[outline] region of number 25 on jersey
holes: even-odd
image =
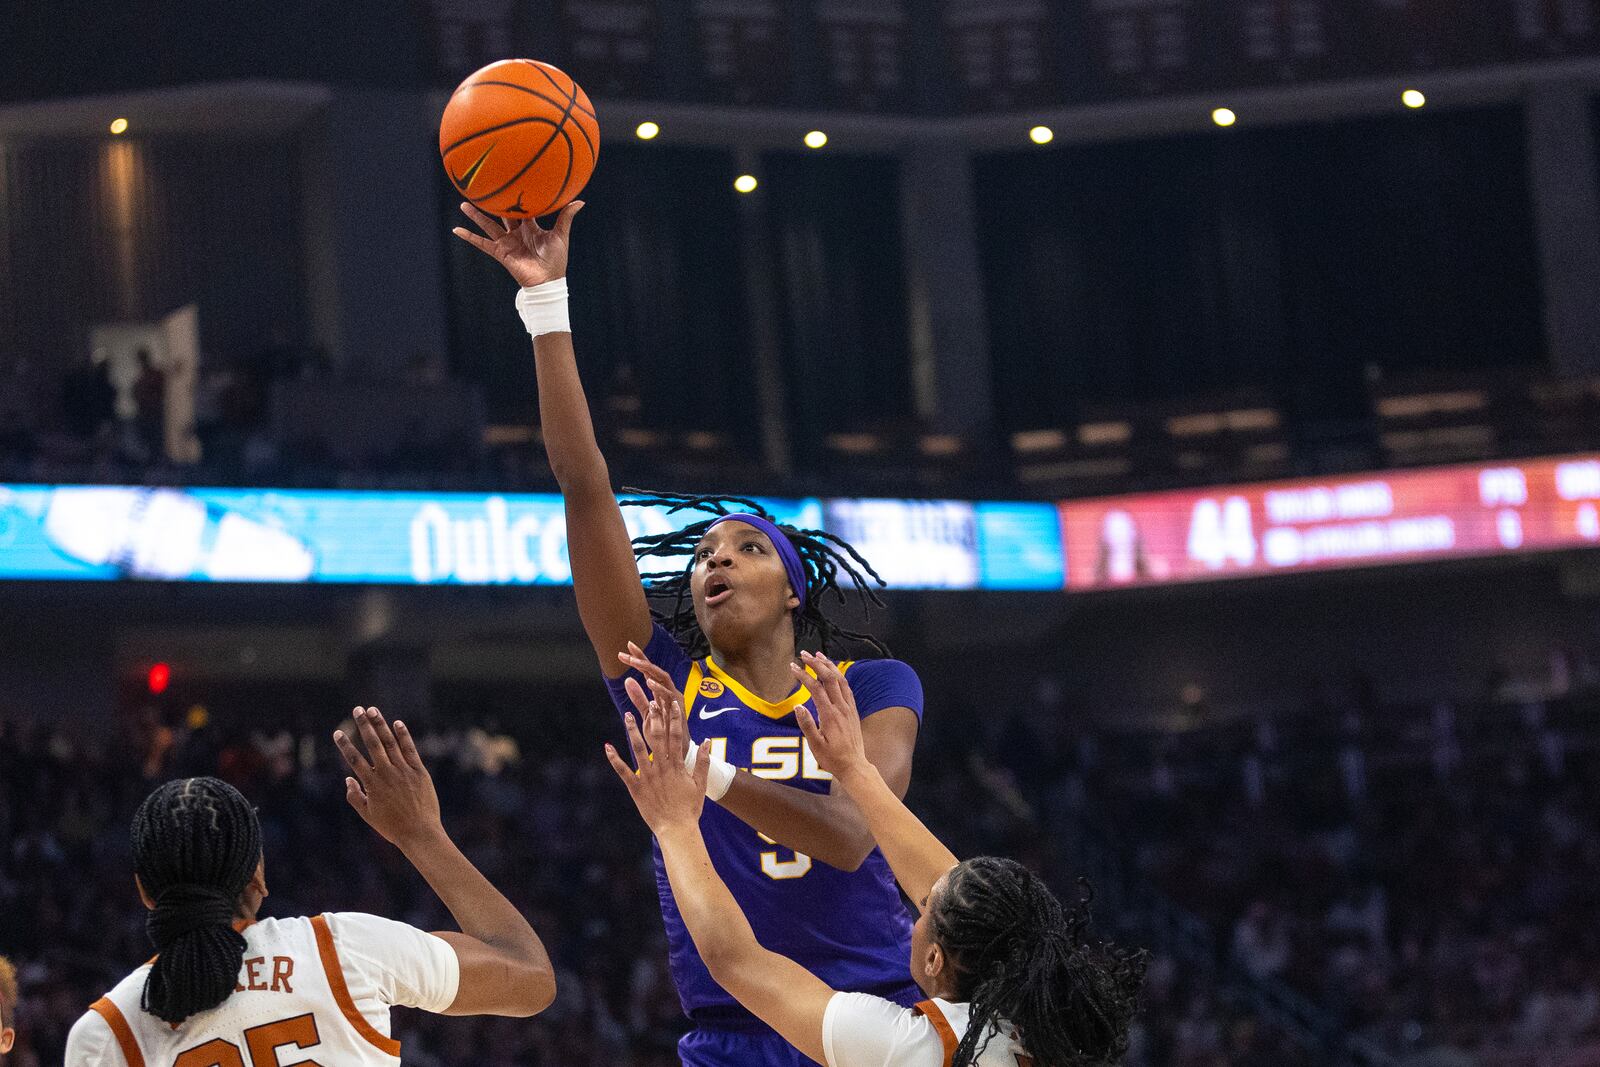
[[[281,1067],[277,1049],[290,1045],[301,1052],[319,1045],[321,1041],[314,1015],[310,1013],[258,1026],[245,1031],[242,1036],[249,1054],[248,1063],[238,1044],[219,1038],[213,1039],[180,1054],[174,1061],[174,1067]],[[294,1067],[320,1067],[312,1060],[297,1060]]]

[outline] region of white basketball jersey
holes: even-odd
[[[828,1067],[950,1067],[955,1051],[969,1026],[969,1005],[933,998],[907,1010],[883,998],[861,993],[835,993],[826,1008],[823,1026],[823,1043]],[[1032,1061],[1018,1042],[1012,1027],[1003,1024],[993,1029],[985,1048],[975,1062],[975,1067],[1032,1067]]]
[[[99,1001],[75,1025],[67,1043],[66,1067],[288,1067],[309,1062],[331,1067],[399,1067],[401,1046],[390,1034],[389,1009],[396,1004],[441,1012],[454,1001],[460,968],[452,947],[441,939],[400,923],[356,913],[302,918],[263,920],[241,929],[247,944],[235,992],[218,1006],[174,1026],[142,1010],[141,997],[151,963],[136,970]]]

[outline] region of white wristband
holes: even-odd
[[[571,331],[568,307],[568,288],[566,278],[562,277],[538,285],[520,289],[515,300],[517,309],[530,335],[536,337],[545,334]]]
[[[707,798],[715,802],[720,800],[726,795],[737,773],[737,769],[727,761],[712,759],[708,768],[706,791]],[[685,759],[685,765],[692,773],[695,767],[699,747],[697,743],[690,742]]]

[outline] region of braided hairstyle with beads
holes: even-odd
[[[147,933],[158,953],[143,989],[142,1008],[172,1025],[221,1004],[235,989],[247,942],[233,925],[239,902],[262,857],[261,830],[253,807],[236,789],[216,778],[201,777],[172,781],[158,788],[143,802],[134,817],[132,835],[134,864],[142,887],[155,904],[147,919]]]
[[[1088,940],[1089,897],[1082,898],[1070,909],[1065,908],[1039,877],[1015,860],[980,856],[960,864],[949,873],[943,893],[930,904],[931,934],[955,968],[957,1000],[969,1002],[970,1022],[953,1058],[952,1067],[972,1067],[1000,1025],[1014,1026],[1019,1042],[1038,1067],[1110,1067],[1124,1056],[1147,961],[1146,954]]]
[[[827,531],[798,529],[778,522],[755,501],[739,497],[681,495],[626,488],[622,491],[639,497],[622,501],[622,506],[665,507],[669,515],[688,510],[710,516],[672,532],[633,538],[635,559],[688,556],[690,561],[683,568],[642,573],[647,597],[669,604],[664,610],[653,608],[651,613],[696,659],[706,654],[710,646],[695,617],[691,589],[695,547],[719,518],[738,513],[754,514],[774,523],[789,539],[802,563],[806,578],[804,605],[795,615],[796,641],[814,638],[823,652],[829,654],[840,639],[864,643],[881,656],[890,656],[887,648],[873,636],[837,625],[823,610],[824,595],[842,605],[847,599],[842,583],[846,578],[863,600],[863,615],[884,604],[872,586],[882,587],[887,584],[851,545]]]

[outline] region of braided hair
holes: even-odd
[[[1117,1063],[1127,1050],[1128,1034],[1147,962],[1146,954],[1086,940],[1090,899],[1087,895],[1067,910],[1038,876],[1014,860],[981,856],[962,863],[949,873],[945,889],[930,909],[931,933],[955,967],[957,998],[970,1004],[970,1023],[954,1055],[952,1067],[972,1067],[1001,1023],[1016,1027],[1019,1042],[1039,1067],[1104,1067]]]
[[[247,942],[232,926],[240,898],[262,859],[261,831],[254,809],[235,788],[213,777],[199,777],[168,782],[149,795],[135,814],[132,830],[134,864],[142,887],[155,904],[147,919],[147,933],[158,953],[143,990],[142,1009],[167,1022],[178,1025],[191,1016],[218,1006],[234,991]]]
[[[890,654],[885,645],[868,634],[848,629],[831,620],[822,608],[824,595],[841,604],[847,601],[843,583],[846,578],[863,599],[863,615],[884,604],[874,588],[887,585],[874,569],[849,543],[826,531],[800,529],[776,522],[769,512],[753,500],[735,497],[680,495],[624,487],[624,493],[637,494],[639,499],[622,500],[622,506],[665,507],[669,515],[685,510],[709,515],[676,531],[633,538],[635,558],[689,556],[689,563],[680,569],[643,572],[647,596],[670,605],[663,610],[652,608],[652,614],[696,659],[709,652],[709,644],[695,617],[691,588],[695,547],[719,518],[738,513],[754,514],[773,523],[787,536],[800,559],[805,572],[804,604],[795,615],[796,641],[814,638],[825,654],[841,639],[863,643],[884,658]]]

